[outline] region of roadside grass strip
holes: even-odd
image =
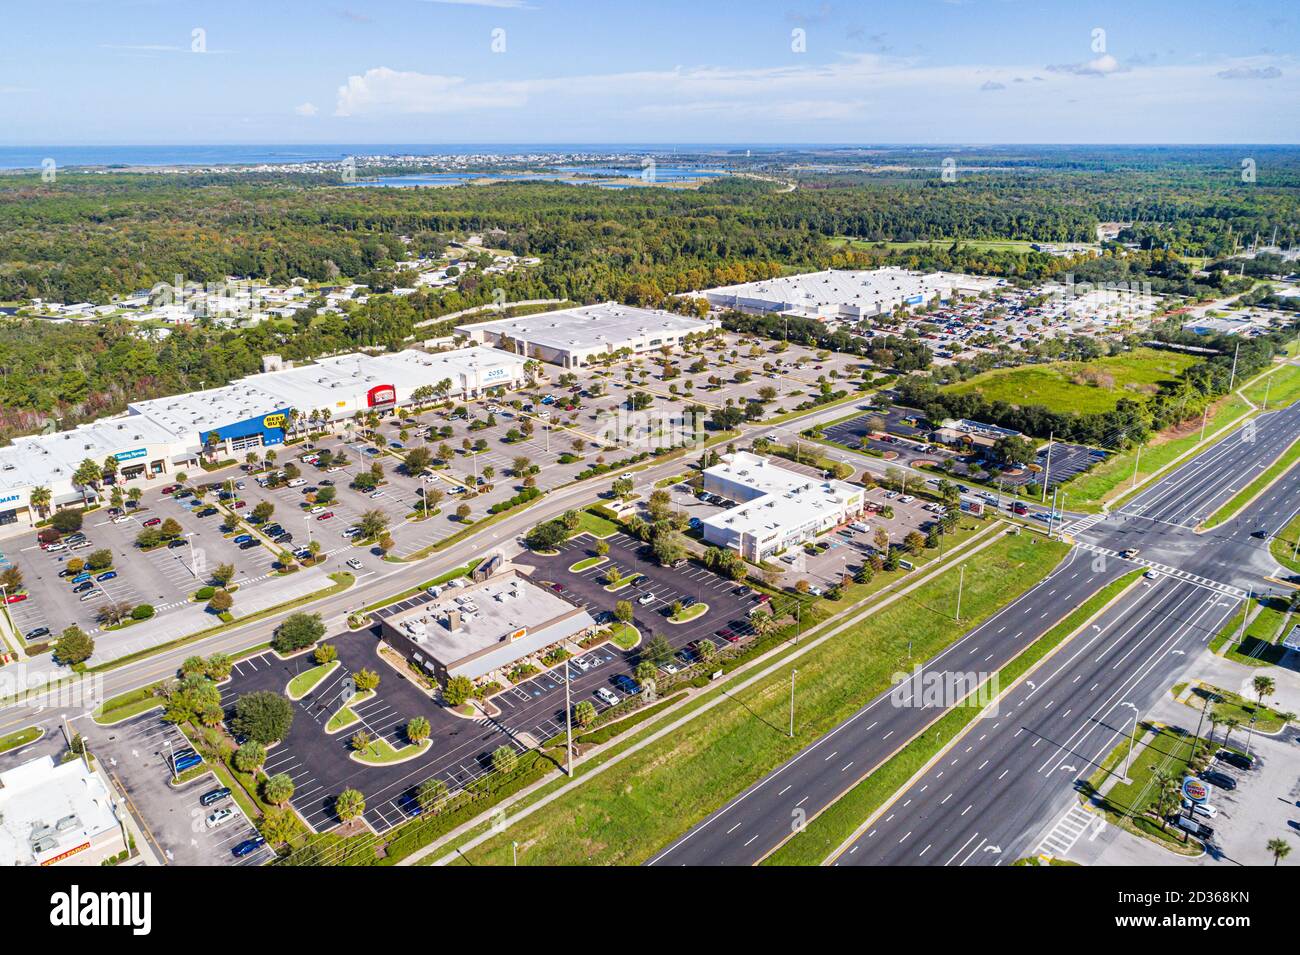
[[[92,719],[97,725],[106,726],[119,723],[153,709],[160,708],[164,705],[163,699],[155,694],[160,683],[155,683],[142,687],[136,688],[104,701],[92,714]]]
[[[529,864],[635,864],[646,860],[664,845],[856,711],[862,702],[889,688],[892,674],[930,657],[1045,576],[1068,551],[1067,545],[1021,534],[1001,536],[967,559],[962,622],[953,620],[958,585],[957,562],[895,602],[864,617],[801,655],[797,662],[801,689],[797,730],[793,740],[786,735],[790,670],[785,664],[743,689],[736,689],[711,708],[707,719],[692,719],[542,806],[466,853],[466,861],[475,864],[510,864],[512,840],[519,843],[519,858]]]
[[[1225,522],[1249,504],[1279,478],[1291,469],[1300,459],[1300,439],[1297,439],[1266,469],[1254,480],[1234,496],[1201,525],[1202,529],[1210,529]]]
[[[1202,848],[1200,843],[1190,838],[1181,839],[1177,830],[1164,828],[1151,814],[1158,808],[1160,784],[1155,772],[1166,773],[1180,781],[1187,772],[1193,753],[1193,737],[1181,729],[1142,723],[1138,725],[1142,735],[1134,740],[1132,761],[1127,782],[1119,778],[1104,795],[1096,795],[1110,778],[1122,774],[1129,747],[1129,739],[1125,737],[1103,761],[1100,768],[1090,777],[1081,797],[1085,804],[1094,804],[1112,824],[1180,854],[1189,855],[1199,854]],[[1178,809],[1177,798],[1166,798],[1165,813]]]
[[[287,694],[290,699],[296,701],[301,699],[309,693],[323,680],[340,665],[339,661],[335,660],[328,663],[316,666],[297,675],[288,683]]]
[[[1224,658],[1246,666],[1259,667],[1277,664],[1286,654],[1286,649],[1274,642],[1288,617],[1286,602],[1279,598],[1271,598],[1264,602],[1252,619],[1248,617],[1254,605],[1247,603],[1211,640],[1209,645],[1211,652],[1220,653]],[[1249,619],[1243,633],[1242,626],[1243,618]]]
[[[837,847],[841,846],[938,754],[978,719],[983,709],[962,702],[949,708],[923,732],[875,769],[864,779],[807,823],[806,827],[763,860],[763,865],[817,865],[827,860]],[[1088,623],[1142,576],[1136,571],[1107,584],[1001,669],[993,678],[1003,693],[1013,687],[1026,672]],[[973,688],[973,695],[979,696],[978,688]]]
[[[1286,365],[1263,380],[1258,380],[1242,391],[1243,395],[1253,403],[1263,408],[1267,400],[1267,410],[1281,409],[1290,405],[1300,398],[1300,366]]]
[[[1270,551],[1275,560],[1281,565],[1293,573],[1300,574],[1300,549],[1297,545],[1300,540],[1300,509],[1284,529],[1274,536],[1270,543]]]
[[[1191,693],[1183,702],[1199,712],[1203,700],[1208,696],[1211,707],[1210,712],[1218,718],[1220,725],[1234,719],[1243,730],[1254,720],[1254,732],[1272,736],[1284,728],[1288,721],[1282,713],[1248,699],[1235,692],[1198,681]]]
[[[30,726],[0,737],[0,754],[19,748],[37,740],[44,734],[40,727]]]

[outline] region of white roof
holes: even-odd
[[[968,291],[991,289],[1004,283],[1001,279],[944,272],[922,273],[891,266],[872,270],[827,270],[722,287],[706,290],[705,294],[714,299],[732,297],[769,303],[773,308],[796,308],[800,309],[837,308],[843,306],[887,309],[918,294],[931,298],[936,293],[948,294],[953,289]]]
[[[33,865],[76,847],[119,825],[106,784],[79,759],[56,765],[51,757],[44,756],[0,773],[0,866]]]
[[[488,331],[546,347],[564,350],[582,350],[594,348],[618,349],[657,333],[697,333],[718,327],[718,323],[690,318],[658,309],[648,309],[607,302],[595,305],[579,307],[496,321],[470,324],[460,327],[456,331],[469,334],[479,331]]]
[[[706,470],[705,474],[748,488],[757,495],[749,501],[705,519],[703,523],[719,530],[765,536],[778,529],[792,530],[813,521],[842,514],[852,496],[861,497],[861,488],[843,481],[819,479],[778,465],[766,458],[746,452],[738,452],[724,457],[723,462]]]

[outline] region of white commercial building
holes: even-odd
[[[581,367],[612,353],[638,355],[681,344],[687,337],[719,329],[720,323],[690,318],[661,310],[640,308],[608,302],[600,304],[561,310],[522,317],[458,326],[455,331],[477,342],[484,342],[514,351],[525,356],[568,368]]]
[[[947,301],[955,294],[971,296],[1005,285],[1002,279],[943,272],[921,273],[893,266],[869,270],[827,270],[716,288],[701,293],[713,307],[763,313],[774,312],[815,319],[856,321],[888,313],[900,305],[911,307],[924,305],[936,300]]]
[[[89,459],[100,464],[113,457],[122,481],[160,477],[181,469],[196,469],[202,453],[220,459],[283,443],[298,419],[304,420],[314,411],[322,427],[372,411],[384,413],[414,404],[414,391],[425,386],[436,389],[439,397],[470,399],[494,388],[515,389],[525,381],[524,358],[493,348],[482,346],[435,353],[412,350],[374,355],[359,353],[327,358],[310,364],[253,375],[219,388],[132,403],[125,414],[79,426],[69,431],[15,438],[9,447],[0,448],[0,525],[16,522],[20,511],[29,511],[30,492],[37,487],[49,488],[53,508],[81,502],[83,489],[72,480],[81,463]]]
[[[722,463],[703,471],[703,490],[734,502],[738,505],[702,521],[704,538],[707,543],[735,550],[748,560],[757,562],[861,515],[864,508],[864,488],[847,482],[814,477],[781,466],[766,458],[745,452],[724,456]]]
[[[0,867],[66,864],[98,865],[102,860],[124,851],[126,845],[115,801],[104,779],[78,759],[58,764],[48,755],[0,773]]]

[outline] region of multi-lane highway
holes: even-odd
[[[1066,528],[1080,543],[1060,569],[927,665],[948,672],[997,667],[1111,579],[1135,566],[1152,568],[1157,576],[1132,589],[1051,659],[1044,669],[1014,689],[922,778],[900,794],[837,857],[838,862],[862,864],[961,864],[1002,861],[1034,847],[1032,838],[1072,803],[1075,780],[1086,778],[1138,710],[1145,710],[1217,631],[1249,590],[1259,594],[1276,568],[1267,539],[1287,525],[1300,503],[1300,469],[1293,469],[1235,519],[1203,534],[1194,528],[1258,476],[1300,433],[1300,406],[1260,416],[1155,482],[1112,515],[1081,518]],[[887,692],[694,827],[652,859],[653,864],[754,864],[795,834],[795,820],[811,819],[936,717],[937,712],[897,706]],[[1139,549],[1133,562],[1117,556],[1129,547]]]

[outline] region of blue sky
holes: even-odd
[[[45,0],[6,4],[0,47],[0,144],[369,143],[475,143],[1106,142],[1296,143],[1300,116],[1300,5],[1291,0],[1075,2],[1071,0],[877,0],[850,2],[740,0],[257,0]]]

